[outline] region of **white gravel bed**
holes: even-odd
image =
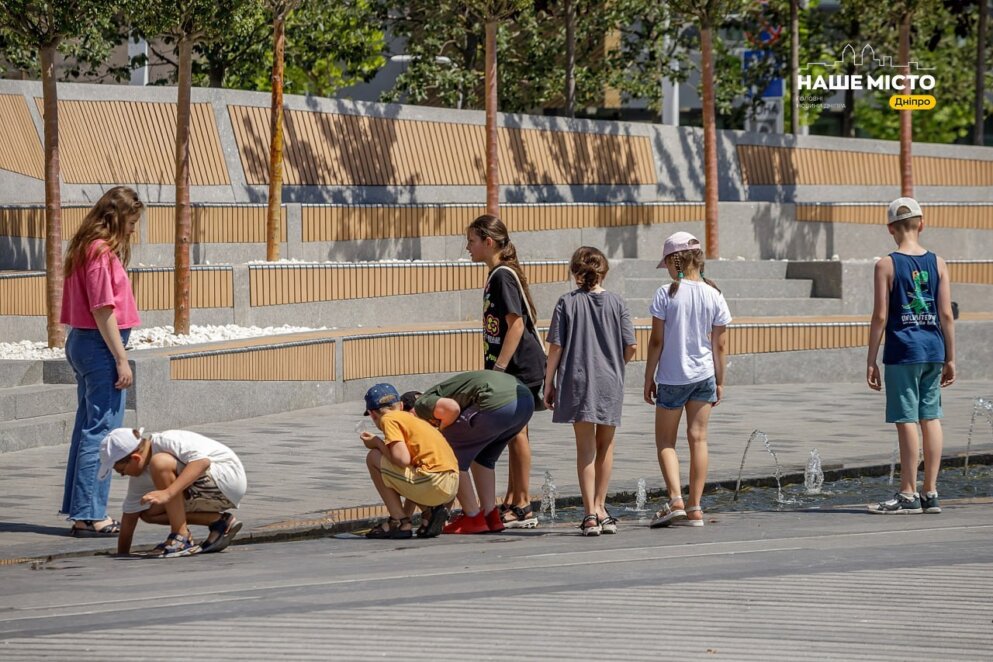
[[[319,329],[286,325],[277,327],[244,327],[235,325],[203,326],[192,325],[188,335],[174,335],[172,326],[138,328],[132,334],[127,348],[134,350],[178,346],[312,331],[319,330],[326,330],[326,326]],[[65,358],[64,348],[48,348],[46,342],[35,342],[26,340],[12,343],[0,343],[0,360],[36,360]]]

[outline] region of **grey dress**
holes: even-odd
[[[553,422],[563,423],[584,422],[616,426],[620,424],[624,391],[624,347],[636,344],[634,330],[626,304],[620,296],[608,291],[593,293],[578,289],[560,297],[555,307],[546,342],[563,347],[556,375],[556,390]]]

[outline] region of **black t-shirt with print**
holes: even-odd
[[[513,273],[507,268],[498,268],[489,279],[484,291],[483,331],[484,351],[484,364],[486,369],[493,369],[502,349],[502,343],[508,331],[507,315],[512,314],[522,317],[527,326],[530,316],[527,312],[527,306]],[[513,356],[506,367],[506,372],[516,377],[530,389],[543,383],[546,364],[546,357],[538,341],[530,330],[526,329]]]

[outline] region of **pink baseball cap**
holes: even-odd
[[[688,232],[676,232],[668,237],[664,243],[662,260],[658,263],[657,268],[663,268],[665,265],[665,259],[671,254],[687,250],[701,250],[701,245],[698,239]]]

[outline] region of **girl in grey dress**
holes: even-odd
[[[636,353],[636,341],[627,306],[619,296],[603,289],[602,283],[609,269],[608,261],[600,250],[590,247],[580,247],[573,255],[569,268],[577,284],[577,289],[561,297],[556,305],[547,336],[549,350],[545,380],[545,404],[553,413],[553,422],[573,424],[577,446],[577,471],[586,514],[580,526],[582,535],[596,535],[617,532],[617,522],[604,508],[612,466],[614,430],[620,423],[624,391],[624,366]]]

